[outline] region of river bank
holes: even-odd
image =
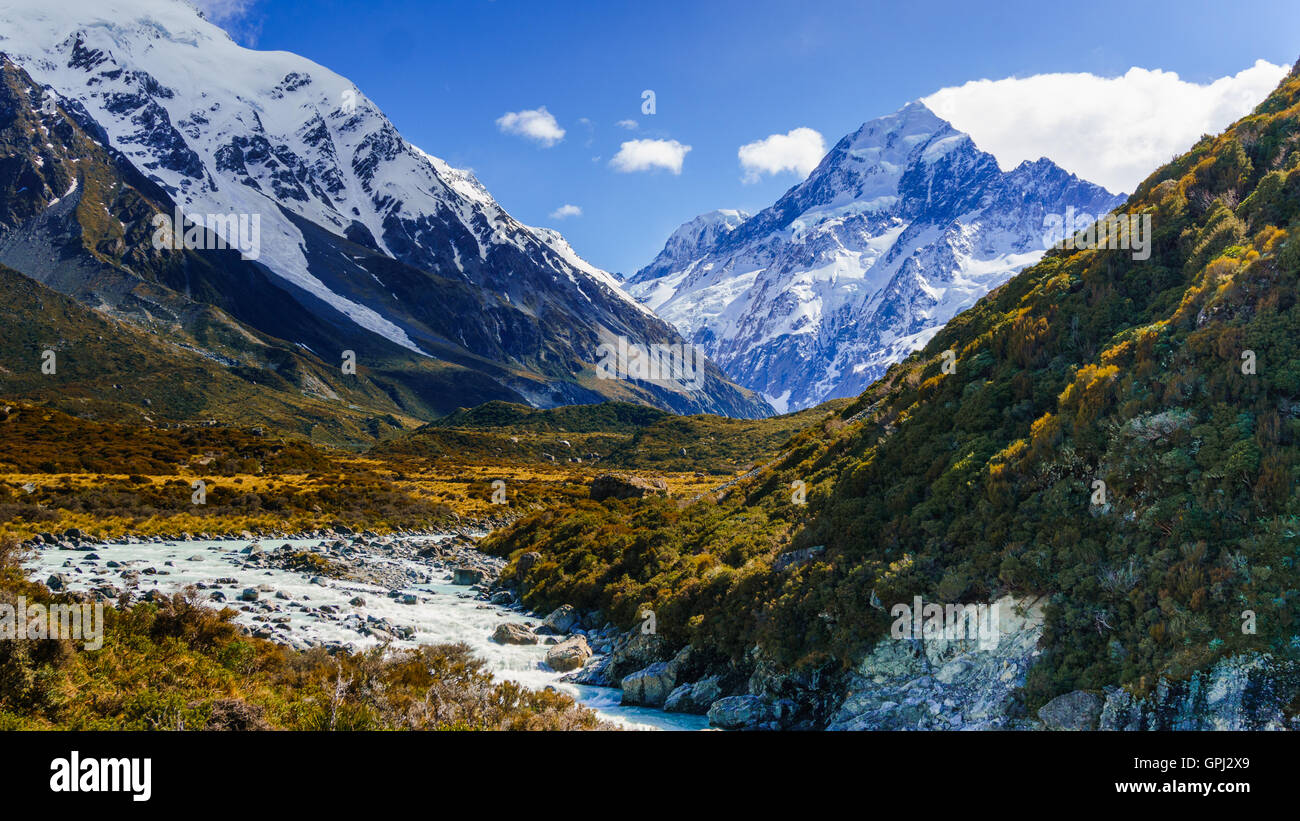
[[[655,709],[620,705],[620,691],[568,681],[546,664],[546,654],[561,638],[541,635],[535,644],[502,644],[490,638],[503,623],[532,632],[540,620],[492,595],[490,587],[504,562],[476,551],[473,540],[483,532],[466,528],[455,532],[344,535],[333,530],[249,540],[240,537],[175,539],[123,537],[109,541],[92,541],[74,533],[33,540],[34,556],[27,566],[32,578],[53,588],[115,602],[125,595],[136,601],[192,588],[201,601],[235,610],[234,621],[250,634],[302,649],[318,646],[357,650],[386,644],[397,647],[463,642],[488,664],[495,677],[538,689],[550,687],[567,693],[611,722],[628,728],[694,730],[708,726],[703,716],[669,714]],[[574,626],[584,638],[591,632],[594,646],[614,628],[588,630]]]

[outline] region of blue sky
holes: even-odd
[[[1258,60],[1289,67],[1300,54],[1300,3],[1286,1],[1094,2],[1073,5],[1036,2],[885,2],[734,0],[573,2],[568,0],[456,0],[452,2],[305,0],[209,0],[205,5],[244,10],[223,22],[243,43],[300,53],[348,77],[385,111],[409,141],[457,166],[470,167],[508,211],[525,223],[558,228],[585,258],[605,269],[630,273],[650,260],[677,224],[719,206],[759,211],[800,179],[795,171],[763,175],[747,183],[737,155],[740,146],[800,128],[821,132],[828,147],[866,120],[892,112],[907,102],[970,81],[1066,72],[1118,78],[1134,66],[1177,73],[1183,82],[1205,84],[1249,69]],[[688,146],[679,175],[663,169],[625,173],[609,165],[623,142],[636,139],[673,140]],[[1006,164],[1013,135],[997,132],[1013,115],[987,116],[990,98],[968,95],[951,103],[970,123],[951,118]],[[497,122],[504,114],[546,108],[566,134],[551,144],[504,132]],[[995,86],[993,99],[1046,110],[1019,86]],[[1121,115],[1105,104],[1105,127],[1121,145],[1134,115]],[[1053,137],[1050,123],[1042,127],[1022,150],[1033,153]],[[1072,148],[1079,160],[1066,168],[1084,173],[1092,140]],[[642,91],[655,91],[656,114],[642,114]],[[549,216],[566,203],[583,212],[561,220]],[[1149,81],[1136,94],[1167,96]],[[635,119],[636,131],[615,124]],[[1063,82],[1058,98],[1076,87]]]

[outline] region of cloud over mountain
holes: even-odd
[[[1277,84],[1289,68],[1258,60],[1252,67],[1203,85],[1183,80],[1175,72],[1134,67],[1121,76],[1108,78],[1088,73],[1054,73],[996,80],[979,80],[943,89],[923,99],[926,105],[957,128],[968,133],[982,149],[994,154],[1003,170],[1047,155],[1066,169],[1115,191],[1132,191],[1149,172],[1190,147],[1205,133],[1216,133],[1254,108]]]

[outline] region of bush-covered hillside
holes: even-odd
[[[1300,75],[1294,71],[1254,113],[1152,174],[1120,211],[1152,216],[1155,237],[1149,260],[1125,250],[1056,250],[951,322],[925,349],[895,367],[840,415],[849,425],[822,424],[797,436],[784,462],[724,500],[677,511],[662,502],[593,504],[527,519],[492,542],[500,553],[538,549],[545,558],[526,574],[532,597],[602,604],[626,620],[640,601],[657,605],[660,626],[680,640],[707,641],[737,654],[756,642],[785,665],[849,663],[872,645],[888,626],[888,605],[918,593],[937,601],[988,600],[1009,591],[1050,595],[1044,656],[1027,685],[1032,705],[1065,691],[1121,683],[1142,691],[1162,675],[1178,677],[1236,650],[1300,653],[1300,580],[1294,564],[1300,555],[1300,303]],[[825,547],[811,562],[773,573],[774,556],[789,549]],[[790,484],[807,484],[807,508],[792,504]],[[1245,610],[1256,614],[1256,634],[1242,633]],[[948,349],[957,356],[954,374],[941,368]],[[871,607],[873,590],[885,609]]]

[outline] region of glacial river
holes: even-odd
[[[33,578],[44,582],[51,573],[63,573],[71,590],[86,590],[107,582],[123,588],[119,573],[125,568],[140,571],[154,567],[158,575],[140,575],[139,594],[155,588],[170,593],[199,582],[210,585],[220,578],[235,579],[237,583],[221,585],[230,607],[241,607],[236,599],[244,588],[266,585],[273,590],[260,593],[260,598],[280,608],[275,617],[289,616],[290,630],[276,630],[283,642],[303,647],[308,642],[339,641],[357,650],[379,643],[375,637],[363,635],[339,622],[324,619],[291,606],[291,602],[308,602],[313,606],[336,605],[342,615],[354,612],[387,620],[393,626],[415,628],[413,640],[393,642],[398,645],[462,642],[470,646],[499,679],[514,680],[535,690],[550,686],[569,694],[611,722],[634,729],[697,730],[708,728],[706,717],[619,705],[619,689],[576,685],[558,680],[560,675],[544,665],[546,645],[500,645],[488,638],[501,621],[529,621],[523,614],[478,600],[463,586],[451,585],[451,573],[434,570],[431,583],[406,586],[401,592],[417,597],[414,605],[389,598],[387,588],[328,578],[324,587],[311,583],[309,576],[293,571],[244,566],[240,552],[249,541],[186,541],[128,545],[96,544],[90,551],[43,548],[29,565]],[[267,539],[262,547],[273,550],[285,543],[302,550],[315,548],[321,540]],[[255,612],[239,612],[234,621],[252,626]],[[361,608],[348,603],[358,595],[366,600]],[[108,568],[109,561],[116,562],[124,567]],[[448,537],[436,536],[423,538],[435,541]],[[431,569],[426,565],[418,566],[427,574]],[[400,559],[389,559],[396,565],[405,563]]]

